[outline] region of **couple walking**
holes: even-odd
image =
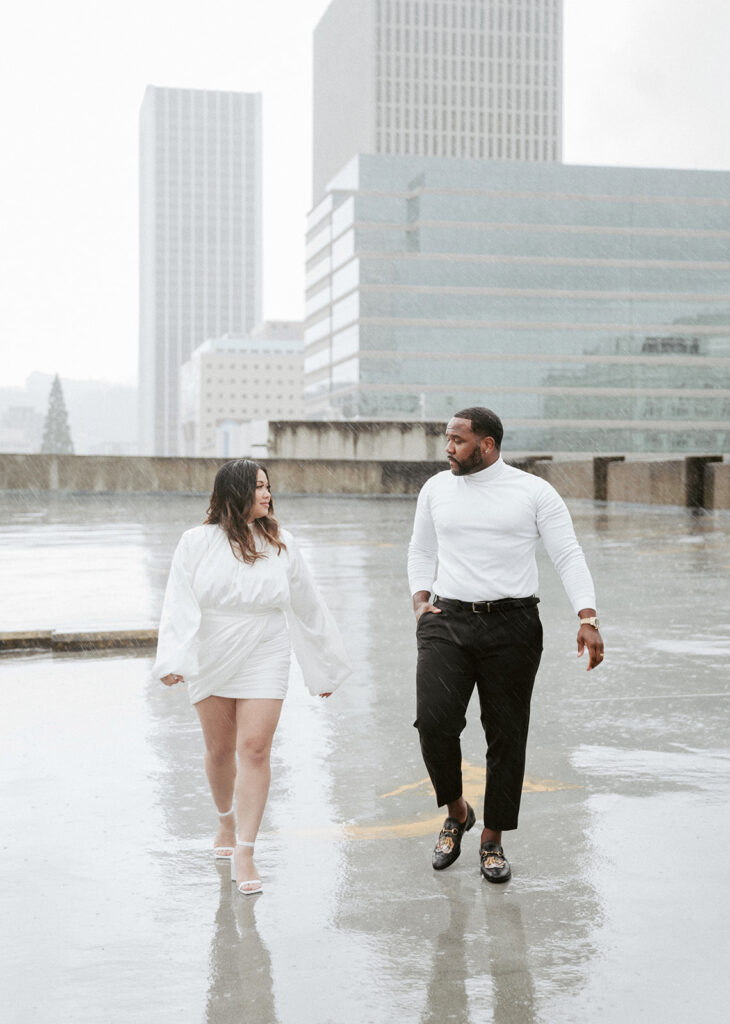
[[[476,685],[487,746],[487,773],[480,852],[481,874],[490,882],[505,882],[512,872],[502,846],[502,832],[517,828],[532,690],[542,651],[542,629],[538,613],[536,543],[542,539],[578,617],[578,655],[587,649],[589,670],[602,663],[603,653],[592,580],[564,502],[548,482],[504,464],[501,455],[502,423],[492,411],[478,406],[456,412],[446,427],[448,470],[429,479],[420,492],[408,555],[408,573],[417,625],[417,726],[424,760],[440,805],[448,812],[431,858],[434,870],[446,868],[458,858],[463,834],[474,826],[477,816],[462,795],[460,734],[465,726],[467,704]],[[153,675],[170,687],[184,681],[203,728],[206,773],[220,821],[213,848],[216,857],[231,859],[238,891],[247,896],[263,891],[252,856],[269,789],[271,746],[287,687],[292,648],[311,693],[326,699],[351,672],[342,638],[310,575],[294,538],[276,521],[267,470],[243,458],[224,464],[216,476],[205,523],[184,533],[174,555],[163,606]]]

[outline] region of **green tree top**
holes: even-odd
[[[60,380],[56,373],[51,387],[48,406],[44,426],[41,453],[58,454],[74,454],[74,448],[71,436],[67,412]]]

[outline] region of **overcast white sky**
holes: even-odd
[[[303,307],[303,224],[310,202],[311,34],[329,0],[125,0],[31,0],[13,4],[0,26],[4,49],[0,76],[0,385],[22,384],[31,371],[59,372],[63,376],[134,382],[137,364],[137,118],[145,85],[263,92],[264,140],[264,317],[300,319]],[[730,2],[717,0],[564,0],[565,21],[564,104],[564,160],[571,163],[730,169],[730,87],[729,82]]]

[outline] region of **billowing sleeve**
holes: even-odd
[[[537,527],[549,556],[560,578],[567,595],[575,612],[589,608],[596,608],[594,584],[581,547],[576,537],[569,511],[563,500],[551,485],[546,482],[537,499]]]
[[[429,481],[422,488],[418,497],[413,529],[408,549],[408,577],[411,596],[420,591],[432,591],[436,576],[438,547],[437,537],[431,513],[429,499]]]
[[[332,692],[351,675],[352,671],[339,629],[316,586],[296,542],[287,533],[286,540],[289,563],[290,604],[287,610],[287,616],[293,651],[301,669],[306,686],[313,695]]]
[[[170,673],[176,673],[188,678],[197,674],[198,665],[196,640],[201,618],[200,608],[192,587],[193,574],[200,554],[188,533],[182,535],[174,554],[164,597],[158,636],[157,656],[152,669],[153,678],[159,679]]]

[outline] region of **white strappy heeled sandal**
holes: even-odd
[[[235,848],[228,846],[213,847],[214,858],[224,860],[232,860],[234,849]],[[218,812],[220,818],[226,818],[230,816],[234,813],[235,804],[228,812]]]
[[[239,893],[243,895],[251,895],[263,892],[262,881],[257,878],[255,879],[243,880],[239,881],[236,887]],[[237,881],[235,867],[235,857],[231,858],[231,875],[234,885]],[[253,849],[255,842],[240,841],[236,841],[236,847],[248,847]],[[243,888],[243,886],[253,886],[253,888]]]

